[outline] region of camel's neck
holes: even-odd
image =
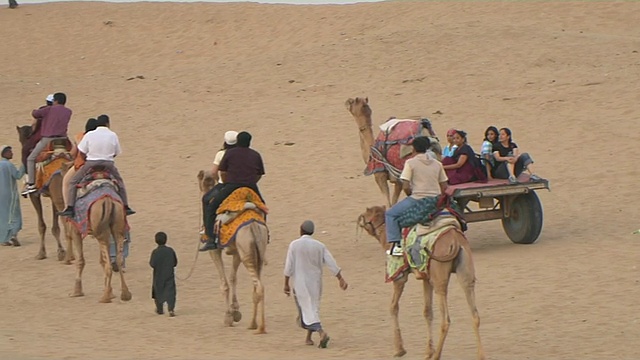
[[[362,156],[366,165],[369,162],[370,154],[370,149],[373,145],[374,141],[372,126],[372,119],[369,117],[361,117],[356,119],[358,124],[361,124],[359,128],[360,146],[361,144]]]

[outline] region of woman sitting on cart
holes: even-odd
[[[510,129],[506,128],[501,128],[499,134],[499,141],[493,145],[495,164],[492,174],[494,178],[503,179],[508,179],[510,184],[514,184],[518,183],[517,177],[525,170],[530,174],[530,181],[539,181],[540,179],[533,171],[532,166],[534,162],[528,153],[520,153],[517,144],[512,139],[512,133]]]
[[[449,179],[449,184],[452,185],[470,182],[478,180],[487,180],[481,164],[470,145],[467,144],[467,133],[461,130],[455,130],[453,137],[453,142],[457,147],[452,156],[443,158],[442,161],[443,166]]]

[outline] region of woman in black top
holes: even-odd
[[[449,184],[453,185],[480,180],[485,180],[477,178],[479,173],[476,170],[480,165],[472,148],[467,143],[466,132],[459,130],[455,130],[453,137],[453,142],[457,147],[452,156],[443,158],[442,163],[447,175]]]
[[[538,176],[534,174],[532,167],[533,161],[527,152],[520,154],[517,144],[512,141],[511,132],[509,128],[501,128],[499,135],[499,140],[493,147],[496,164],[493,170],[493,178],[508,179],[511,184],[518,183],[517,177],[526,169],[530,175],[530,180],[535,181],[541,180]]]

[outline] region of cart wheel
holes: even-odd
[[[516,196],[511,205],[509,217],[502,219],[503,227],[507,235],[513,243],[522,244],[531,244],[535,242],[539,236],[542,229],[543,221],[543,213],[541,204],[537,195],[533,192]]]

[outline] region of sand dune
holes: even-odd
[[[390,116],[428,116],[441,136],[450,126],[468,130],[472,146],[479,149],[483,131],[489,125],[510,127],[520,148],[534,156],[539,174],[551,180],[552,192],[539,192],[545,210],[544,229],[538,242],[530,247],[510,243],[498,222],[473,223],[468,232],[476,260],[481,332],[490,359],[628,359],[640,357],[633,343],[639,337],[638,236],[630,233],[640,227],[637,205],[640,59],[640,3],[569,3],[386,3],[333,6],[299,6],[250,4],[84,3],[26,5],[14,10],[0,9],[0,46],[1,142],[18,146],[15,126],[30,122],[29,112],[53,91],[66,91],[73,112],[72,132],[81,130],[87,118],[107,112],[125,150],[118,162],[138,214],[131,218],[133,240],[127,275],[134,298],[130,303],[98,304],[103,284],[96,243],[86,242],[85,298],[69,299],[76,270],[56,262],[53,237],[47,233],[49,260],[35,261],[38,239],[34,209],[24,200],[23,248],[0,248],[2,279],[0,283],[0,357],[4,359],[298,359],[308,355],[328,359],[382,359],[393,355],[389,310],[391,286],[384,283],[384,257],[374,239],[364,236],[356,243],[355,220],[365,207],[384,203],[372,177],[364,177],[356,126],[343,104],[348,97],[368,96],[378,125]],[[185,277],[194,259],[199,221],[197,170],[209,167],[227,129],[246,130],[254,134],[253,146],[263,154],[267,173],[260,185],[272,212],[268,221],[272,236],[265,275],[268,335],[255,336],[245,329],[250,313],[250,281],[241,269],[239,291],[244,318],[238,327],[224,328],[222,303],[216,271],[207,256],[199,257],[193,277],[178,283],[178,318],[156,317],[150,297],[151,271],[147,264],[155,231],[166,231],[181,260],[177,276]],[[341,292],[333,279],[326,277],[322,319],[333,339],[328,350],[305,347],[303,333],[295,324],[295,304],[282,293],[282,268],[288,242],[297,237],[297,226],[307,218],[315,219],[319,238],[330,247],[351,286],[347,292]],[[472,359],[475,353],[469,314],[461,290],[453,282],[450,297],[452,325],[444,352],[448,359]],[[425,345],[421,287],[413,280],[402,301],[401,318],[409,359],[423,358]]]

